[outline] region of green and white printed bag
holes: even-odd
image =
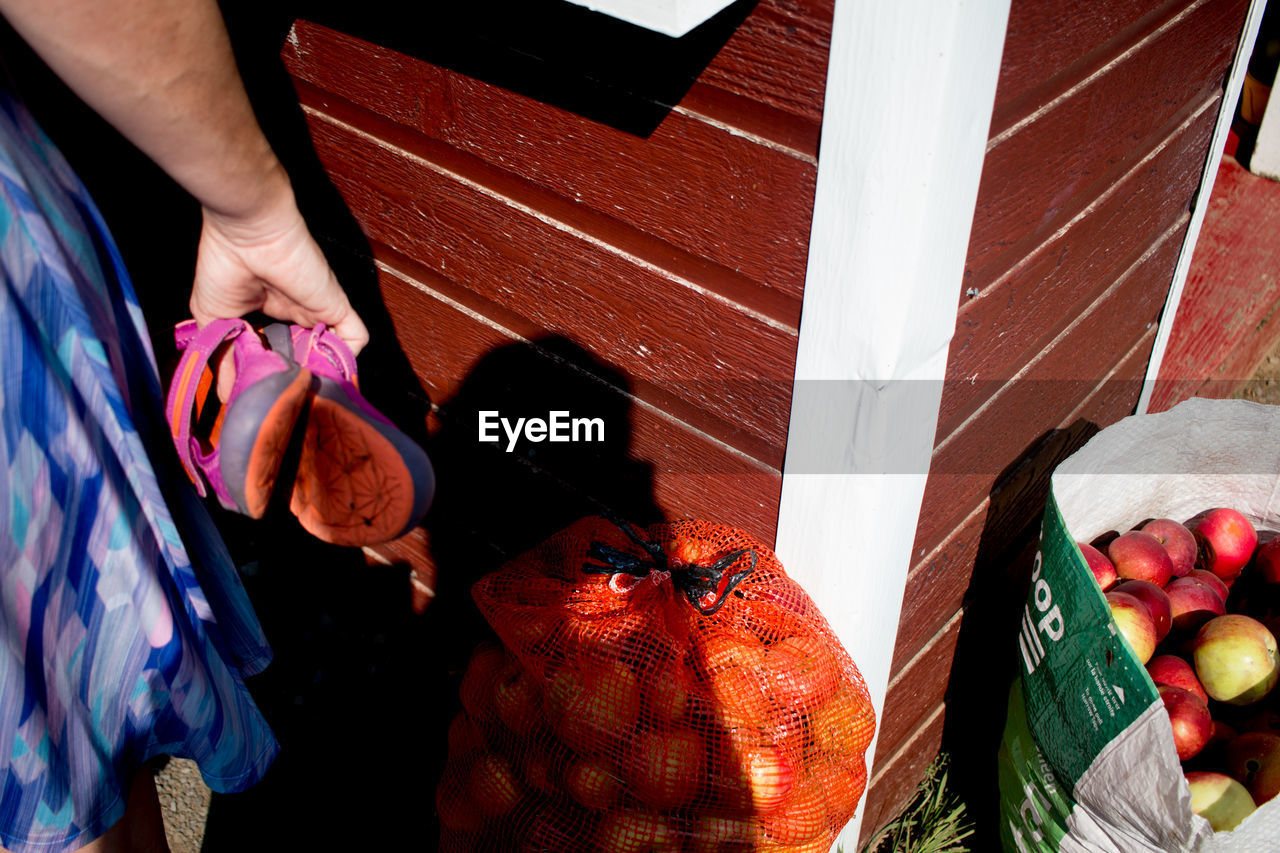
[[[1232,506],[1249,516],[1261,528],[1280,531],[1280,407],[1237,401],[1191,399],[1162,414],[1132,416],[1104,429],[1055,470],[1030,587],[1017,639],[1021,673],[1012,688],[999,763],[1001,837],[1006,851],[1068,851],[1261,853],[1280,850],[1280,798],[1264,805],[1233,831],[1214,833],[1206,821],[1190,811],[1190,796],[1174,748],[1171,729],[1154,684],[1111,620],[1109,608],[1076,544],[1109,531],[1126,531],[1149,517],[1184,519],[1214,506]]]

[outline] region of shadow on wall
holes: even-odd
[[[1056,466],[1081,447],[1101,429],[1094,422],[1078,420],[1065,428],[1044,433],[998,476],[979,543],[945,697],[946,713],[941,750],[950,756],[951,787],[964,801],[976,832],[969,842],[974,850],[999,850],[997,756],[1004,728],[1010,688],[1018,673],[1017,634],[1022,611],[1030,585],[1030,575],[1051,475]],[[1133,382],[1135,401],[1141,384]]]
[[[496,349],[480,360],[441,412],[442,427],[427,445],[439,475],[436,501],[426,523],[438,577],[436,598],[424,615],[410,610],[407,566],[367,565],[359,550],[329,547],[309,538],[279,505],[262,524],[228,516],[246,553],[256,554],[245,582],[277,656],[271,666],[248,685],[282,744],[283,751],[263,781],[244,793],[213,796],[206,825],[204,850],[344,843],[378,850],[403,845],[432,850],[438,837],[434,796],[445,756],[445,732],[458,707],[458,682],[475,644],[492,634],[471,601],[470,588],[479,577],[603,505],[641,525],[662,519],[652,497],[648,467],[629,459],[630,418],[623,376],[562,338]],[[591,445],[524,444],[512,452],[477,442],[476,412],[492,407],[507,417],[546,416],[549,409],[600,413],[609,426],[605,441]]]
[[[739,0],[680,38],[666,36],[561,0],[495,0],[455,4],[405,3],[395,0],[368,0],[358,3],[338,1],[296,4],[298,16],[642,137],[652,133],[741,24],[759,0]]]

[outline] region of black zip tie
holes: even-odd
[[[590,574],[645,576],[654,571],[670,573],[674,582],[681,590],[694,608],[703,616],[713,615],[723,606],[737,585],[757,567],[758,553],[750,548],[739,549],[723,556],[713,564],[705,566],[693,563],[672,568],[662,547],[647,540],[633,525],[605,515],[606,519],[618,527],[645,552],[642,556],[595,541],[589,546],[588,557],[604,564],[587,563],[582,566],[582,572]],[[728,578],[723,591],[712,605],[705,607],[700,602],[707,594],[718,592],[725,571],[744,556],[749,554],[749,565]]]
[[[755,569],[758,561],[758,553],[751,549],[740,549],[726,555],[708,567],[690,563],[687,568],[672,570],[672,577],[698,612],[705,616],[713,615],[723,606],[736,586]],[[735,573],[729,577],[722,592],[711,606],[703,607],[700,602],[707,593],[718,592],[724,570],[736,563],[744,554],[749,555],[749,564],[747,568]]]

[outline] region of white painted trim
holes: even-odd
[[[1226,85],[1224,97],[1220,108],[1187,233],[1177,262],[1149,361],[1142,391],[1136,409],[1137,415],[1147,412],[1167,347],[1188,274],[1196,243],[1200,234],[1232,120],[1235,113],[1242,84],[1267,0],[1252,0]]]
[[[860,668],[881,718],[911,554],[935,433],[950,340],[953,335],[1009,11],[1009,0],[903,0],[891,4],[836,0],[815,202],[776,549],[787,570],[809,590]],[[847,853],[856,851],[864,803],[838,839]]]
[[[570,2],[673,37],[682,36],[729,5],[734,0],[568,0]]]

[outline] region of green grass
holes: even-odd
[[[926,772],[912,800],[901,814],[882,829],[869,841],[862,853],[969,853],[970,848],[963,842],[973,834],[972,824],[965,814],[965,806],[947,788],[947,757],[941,754]]]

